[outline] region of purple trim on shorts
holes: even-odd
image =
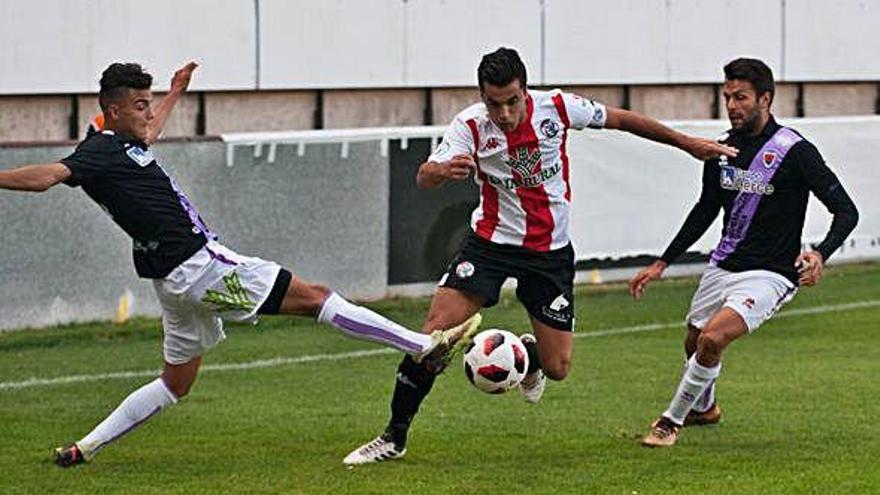
[[[332,319],[332,323],[342,328],[358,335],[372,337],[382,342],[386,342],[391,343],[400,349],[410,352],[421,352],[422,348],[417,344],[411,342],[399,336],[380,328],[372,326],[352,320],[337,314]]]
[[[715,264],[726,259],[733,253],[740,242],[745,238],[760,202],[764,195],[760,193],[740,191],[734,201],[729,220],[726,226],[726,232],[716,248],[711,255],[710,261]],[[761,177],[760,182],[766,185],[770,182],[787,154],[794,145],[803,139],[790,129],[783,127],[777,131],[753,157],[748,170],[752,175]],[[764,156],[771,154],[775,156],[770,166],[765,165]]]
[[[771,315],[776,313],[781,307],[786,298],[788,298],[797,288],[792,286],[787,288],[786,292],[781,296],[778,299],[774,306],[773,310],[771,311]]]
[[[217,253],[212,250],[206,244],[205,248],[211,258],[225,264],[233,266],[238,266],[238,263],[226,257],[221,253]]]

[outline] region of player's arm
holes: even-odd
[[[419,168],[416,179],[418,187],[422,189],[433,189],[441,186],[448,181],[461,181],[465,180],[470,176],[470,172],[476,167],[473,157],[469,155],[457,155],[450,159],[441,162],[435,161],[428,161],[422,164]]]
[[[723,155],[735,157],[739,151],[735,148],[709,139],[687,135],[670,128],[651,118],[635,112],[612,107],[608,107],[605,127],[625,131],[646,139],[676,147],[690,154],[700,160],[708,160]]]
[[[720,198],[720,192],[717,185],[718,177],[718,166],[704,164],[703,186],[700,198],[689,213],[680,229],[662,255],[650,265],[638,273],[630,280],[629,287],[631,296],[636,299],[640,298],[648,284],[652,281],[660,278],[667,267],[671,264],[698,240],[708,229],[714,221],[721,207]]]
[[[145,143],[149,145],[155,142],[159,137],[175,105],[188,88],[193,73],[198,66],[195,62],[189,62],[175,72],[172,78],[170,89],[163,99],[157,104],[153,111],[154,117],[149,125],[149,133]]]
[[[449,181],[462,181],[467,179],[476,167],[474,155],[475,147],[473,135],[467,125],[459,118],[455,118],[446,130],[439,145],[419,168],[416,179],[417,187],[421,189],[432,189],[437,188]]]
[[[69,168],[61,163],[53,163],[51,164],[29,165],[9,170],[0,170],[0,188],[4,189],[13,190],[37,192],[42,192],[63,181],[72,175]]]
[[[834,173],[826,164],[814,145],[804,141],[791,150],[787,159],[796,159],[800,164],[804,179],[810,189],[834,217],[824,240],[811,250],[805,251],[797,257],[795,264],[799,272],[799,284],[809,286],[819,283],[823,272],[825,263],[834,252],[840,247],[856,226],[859,216],[856,206]]]

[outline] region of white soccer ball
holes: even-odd
[[[467,378],[478,390],[492,394],[500,394],[519,385],[525,375],[528,368],[529,361],[525,346],[517,336],[508,331],[497,329],[490,329],[481,332],[474,337],[473,341],[467,348],[464,355],[464,368]]]

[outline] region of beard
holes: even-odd
[[[736,133],[745,134],[756,134],[762,130],[757,128],[760,120],[760,113],[757,109],[753,112],[745,115],[736,123],[731,120],[731,126]]]

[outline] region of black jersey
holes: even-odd
[[[71,176],[64,182],[71,187],[79,186],[133,239],[133,256],[136,272],[141,278],[163,278],[202,247],[213,235],[207,228],[189,201],[171,177],[167,175],[144,143],[120,137],[109,131],[90,134],[71,155],[61,160],[71,171]]]
[[[834,217],[828,233],[823,241],[814,248],[827,260],[841,245],[857,223],[858,215],[857,209],[835,175],[826,165],[816,147],[793,130],[781,126],[771,117],[761,133],[753,136],[732,132],[722,141],[741,150],[737,157],[713,159],[704,163],[701,197],[689,214],[683,226],[660,259],[670,264],[702,236],[717,216],[719,209],[724,209],[724,223],[721,241],[712,253],[711,262],[724,269],[736,272],[757,269],[769,270],[781,274],[797,285],[798,276],[794,263],[801,250],[801,236],[810,192],[816,195]]]

